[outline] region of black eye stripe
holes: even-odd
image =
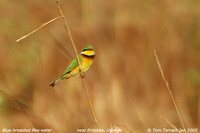
[[[88,48],[81,50],[84,51],[92,50],[94,49]]]
[[[87,47],[82,50],[82,51],[93,50],[93,48],[89,47]]]

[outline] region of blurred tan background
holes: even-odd
[[[152,49],[156,49],[165,74],[186,127],[198,127],[200,118],[200,16],[200,1],[196,0],[150,0],[152,1],[141,0],[61,0],[62,7],[71,27],[73,37],[79,51],[87,44],[92,44],[96,52],[95,63],[86,74],[85,81],[92,100],[99,124],[99,128],[110,128],[116,126],[120,128],[126,133],[142,133],[146,132],[147,128],[171,128],[170,122],[177,127],[181,128],[180,122],[171,99],[160,74]],[[74,133],[79,128],[95,128],[86,97],[82,88],[81,79],[77,77],[61,82],[53,90],[48,84],[60,76],[75,55],[69,39],[65,34],[64,26],[61,19],[57,20],[41,30],[16,44],[15,40],[38,27],[43,23],[59,15],[57,6],[55,0],[22,0],[18,1],[10,0],[1,0],[0,5],[0,117],[0,128],[51,128],[56,133]]]

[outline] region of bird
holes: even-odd
[[[82,76],[84,76],[84,73],[90,68],[94,61],[95,56],[95,52],[92,46],[90,45],[89,45],[85,47],[78,56],[78,59],[76,58],[75,57],[65,70],[63,74],[56,80],[52,82],[49,86],[53,87],[60,81],[65,79],[69,79],[69,78],[77,76],[79,73]],[[80,63],[80,67],[79,64],[78,60],[79,58]]]

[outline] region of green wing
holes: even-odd
[[[72,70],[78,66],[78,62],[76,57],[75,60],[74,58],[68,67],[67,67],[63,74],[63,75],[59,78],[64,79],[66,75],[72,71]]]

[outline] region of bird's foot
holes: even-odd
[[[85,75],[82,71],[80,74],[81,78],[84,78],[85,76]]]

